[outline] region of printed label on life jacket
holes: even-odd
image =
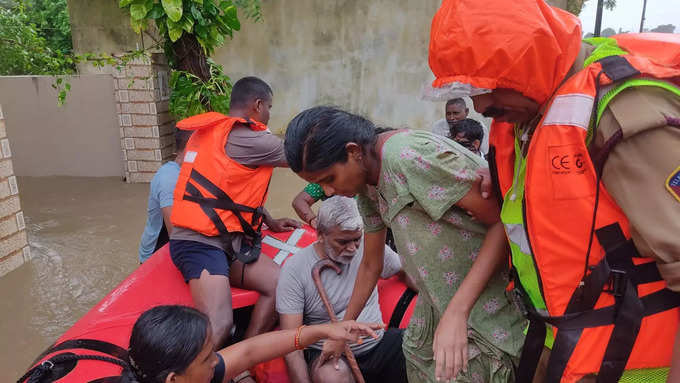
[[[193,151],[187,151],[184,158],[184,162],[188,163],[192,163],[194,162],[197,155],[197,152]]]
[[[680,167],[677,167],[666,180],[666,188],[671,194],[674,198],[680,202]]]
[[[552,182],[553,190],[553,195],[555,199],[570,199],[586,197],[594,194],[595,190],[593,185],[586,173],[589,167],[586,150],[582,145],[576,144],[556,146],[549,147],[548,168]]]

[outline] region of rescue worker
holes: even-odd
[[[442,99],[471,95],[476,111],[494,119],[491,129],[489,161],[497,196],[503,199],[501,216],[510,243],[517,301],[524,306],[531,321],[516,381],[530,382],[544,344],[552,348],[547,364],[546,382],[680,382],[680,353],[677,335],[680,294],[680,148],[680,34],[625,34],[582,41],[579,19],[540,0],[503,1],[445,0],[432,21],[429,62],[436,77],[429,95],[440,95]]]
[[[264,222],[272,231],[287,231],[301,226],[299,222],[286,218],[275,220],[263,209],[274,166],[287,167],[282,140],[271,133],[267,127],[272,105],[272,91],[268,84],[256,77],[245,77],[236,82],[232,89],[229,117],[213,111],[178,121],[177,128],[194,131],[186,147],[182,166],[175,190],[171,220],[175,228],[171,235],[170,246],[171,258],[189,285],[196,307],[209,317],[216,346],[223,345],[233,325],[230,284],[259,292],[260,296],[253,310],[245,339],[270,330],[276,321],[275,304],[275,292],[280,268],[267,256],[260,257],[261,241],[261,227]],[[234,381],[255,382],[246,372]]]

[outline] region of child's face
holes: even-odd
[[[480,141],[476,139],[476,140],[472,141],[472,142],[466,137],[464,132],[458,132],[454,138],[454,142],[455,141],[466,148],[475,153],[479,153]]]

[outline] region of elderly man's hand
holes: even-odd
[[[339,341],[329,340],[325,340],[322,351],[319,357],[319,365],[323,365],[327,360],[333,360],[335,369],[339,371],[340,356],[344,353],[345,342]]]

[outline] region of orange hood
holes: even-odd
[[[580,49],[581,37],[580,22],[577,17],[563,10],[549,6],[542,0],[445,0],[432,21],[429,54],[429,64],[436,78],[432,86],[437,88],[454,83],[468,84],[475,88],[489,89],[506,88],[515,90],[541,104],[547,101],[565,77],[577,56]]]

